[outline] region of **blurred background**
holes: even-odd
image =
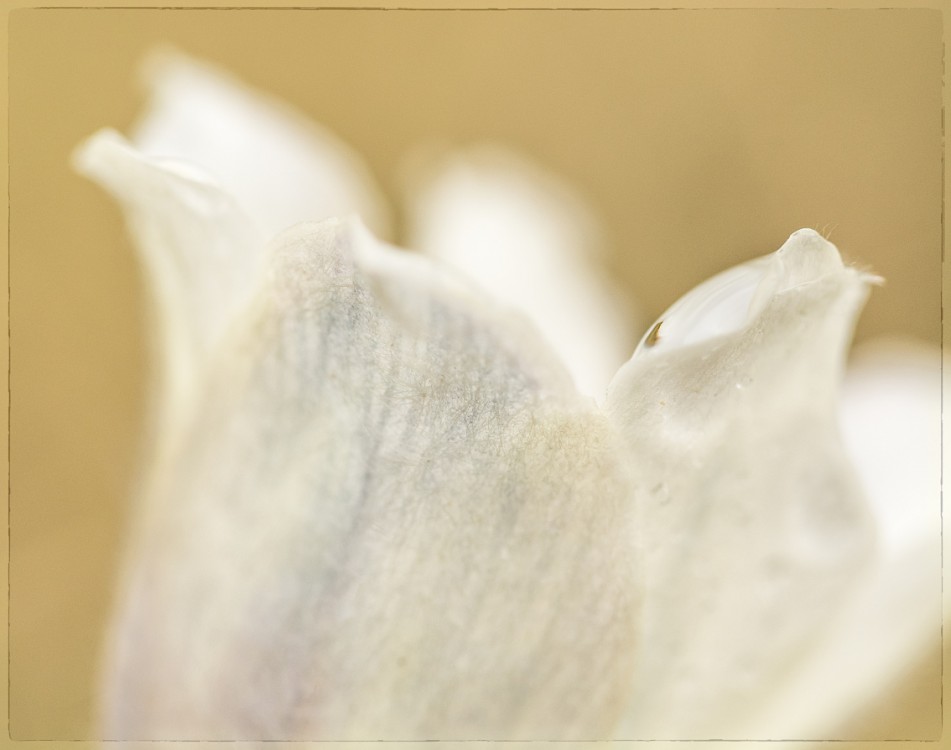
[[[411,147],[434,142],[454,147],[489,140],[518,149],[577,188],[602,221],[608,247],[607,270],[642,310],[645,327],[684,292],[719,270],[778,248],[793,230],[808,225],[830,236],[846,257],[886,277],[887,285],[874,291],[858,330],[860,340],[887,333],[940,343],[942,152],[942,18],[932,10],[847,11],[815,10],[430,12],[346,10],[23,10],[11,14],[9,43],[11,404],[10,725],[14,739],[91,739],[97,659],[141,445],[139,439],[149,378],[142,280],[117,208],[100,190],[69,170],[69,153],[82,139],[106,124],[126,131],[144,102],[136,68],[144,53],[160,42],[218,63],[259,89],[270,91],[333,130],[362,154],[397,207],[400,203],[400,163]],[[879,711],[881,732],[899,715],[914,710],[897,702]]]

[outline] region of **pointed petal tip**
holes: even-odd
[[[844,271],[855,273],[864,284],[880,286],[885,283],[885,279],[866,268],[857,267],[845,263],[837,246],[813,228],[802,228],[792,233],[786,241],[774,255],[782,261],[782,271],[785,281],[782,288],[785,289],[815,280],[827,274]]]
[[[76,146],[70,156],[70,164],[76,172],[94,182],[118,199],[127,198],[141,191],[145,186],[163,184],[169,179],[175,180],[179,185],[185,185],[215,202],[231,199],[223,193],[215,179],[201,169],[189,163],[167,158],[158,158],[144,153],[117,131],[111,128],[102,128]]]
[[[146,166],[148,162],[122,134],[111,128],[102,128],[88,137],[75,147],[70,156],[70,164],[77,173],[95,183],[118,199],[132,191],[135,185],[142,183]]]
[[[886,285],[886,278],[866,269],[857,269],[861,279],[866,285],[882,287]]]
[[[826,279],[857,302],[864,300],[869,285],[882,285],[885,279],[869,271],[844,263],[838,248],[813,229],[805,228],[792,233],[777,251],[727,269],[697,286],[672,305],[645,334],[633,355],[642,356],[645,352],[664,351],[738,333],[752,325],[777,296]]]
[[[794,231],[774,256],[781,265],[781,271],[784,281],[782,288],[786,289],[817,280],[823,276],[841,271],[844,267],[838,248],[813,229],[806,228]]]
[[[81,141],[70,153],[69,162],[74,171],[83,176],[93,178],[98,172],[102,163],[113,155],[124,146],[128,147],[128,142],[115,130],[111,128],[102,128]]]

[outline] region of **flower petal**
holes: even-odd
[[[631,671],[637,601],[629,490],[614,428],[573,386],[567,374],[526,323],[497,311],[474,291],[424,259],[383,247],[355,222],[330,221],[288,230],[269,248],[268,275],[238,333],[223,350],[201,399],[201,414],[178,452],[157,475],[141,521],[115,627],[106,734],[118,738],[291,739],[586,739],[606,737],[622,709]]]
[[[628,715],[617,737],[685,739],[752,738],[743,734],[744,722],[762,695],[776,686],[872,561],[875,549],[873,524],[838,434],[835,405],[845,352],[871,278],[843,266],[836,249],[811,230],[799,230],[777,253],[715,277],[677,303],[650,332],[611,385],[606,409],[625,433],[638,488],[638,531],[646,580],[643,638]],[[764,739],[785,739],[768,728]]]
[[[853,357],[844,385],[840,407],[843,435],[881,529],[886,554],[897,554],[939,534],[941,395],[941,353],[937,348],[908,341],[882,340],[860,346]]]
[[[150,100],[130,139],[146,155],[177,158],[201,167],[222,184],[254,221],[262,235],[269,238],[296,223],[356,213],[382,237],[389,232],[389,208],[362,158],[329,130],[308,119],[276,99],[254,91],[224,71],[167,47],[154,51],[144,67]]]
[[[813,649],[800,662],[749,728],[758,733],[765,726],[800,727],[800,736],[873,739],[867,727],[878,723],[875,715],[916,665],[923,665],[914,724],[892,728],[903,739],[936,739],[940,733],[941,565],[940,477],[941,355],[937,349],[909,342],[881,341],[859,347],[847,372],[840,406],[843,437],[866,494],[879,532],[881,554]]]
[[[265,241],[238,206],[212,179],[191,165],[142,155],[115,131],[103,130],[89,138],[74,153],[73,162],[78,171],[97,182],[121,203],[142,262],[157,311],[157,342],[163,369],[160,407],[156,411],[159,434],[169,436],[189,415],[198,385],[234,318],[244,309],[257,282]]]
[[[630,356],[638,325],[629,300],[597,269],[603,237],[592,212],[568,186],[524,158],[498,147],[485,145],[443,156],[417,157],[414,175],[410,174],[408,244],[459,269],[500,300],[528,315],[569,367],[580,390],[601,400],[616,370]]]

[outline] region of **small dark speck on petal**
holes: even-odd
[[[660,333],[663,321],[658,321],[650,330],[646,338],[646,346],[651,347],[656,345],[660,338]]]

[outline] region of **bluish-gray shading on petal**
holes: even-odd
[[[609,736],[625,702],[634,650],[638,591],[628,477],[620,462],[616,433],[522,321],[498,314],[473,291],[427,262],[380,246],[353,221],[301,226],[282,235],[270,248],[267,279],[209,380],[196,426],[156,480],[147,512],[140,520],[115,625],[106,717],[106,736],[122,738],[286,739],[597,739]]]

